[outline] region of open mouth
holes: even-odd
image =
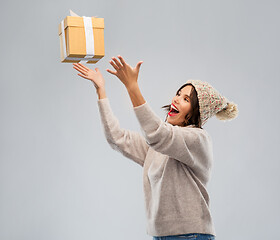
[[[180,112],[177,110],[171,105],[171,108],[169,112],[168,113],[169,116],[174,116],[178,114]]]

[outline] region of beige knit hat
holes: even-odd
[[[238,110],[237,106],[234,102],[230,102],[227,98],[221,95],[217,90],[212,87],[209,83],[198,80],[189,79],[186,83],[190,83],[193,85],[197,92],[199,104],[199,108],[201,121],[201,125],[204,125],[208,119],[214,115],[220,120],[224,121],[231,120],[237,117],[238,115]]]

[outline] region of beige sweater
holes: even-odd
[[[104,132],[107,140],[111,147],[143,167],[143,184],[145,200],[146,216],[147,220],[146,225],[146,231],[149,236],[163,236],[193,233],[203,233],[216,235],[209,207],[209,196],[206,187],[209,180],[213,161],[212,141],[206,130],[194,127],[194,125],[190,125],[186,127],[182,127],[162,121],[152,110],[147,102],[139,106],[133,108],[141,128],[143,135],[137,132],[121,128],[118,120],[113,114],[108,98],[97,100]]]

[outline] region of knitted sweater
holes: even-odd
[[[152,110],[147,102],[139,106],[133,108],[141,128],[142,134],[135,131],[127,130],[120,127],[118,119],[113,114],[108,98],[102,98],[97,100],[103,128],[107,141],[114,150],[116,150],[126,157],[143,167],[143,185],[145,200],[146,220],[146,231],[149,236],[163,236],[193,233],[202,233],[216,235],[209,207],[209,196],[206,187],[209,180],[213,161],[212,141],[206,130],[198,128],[193,125],[182,127],[162,121]]]

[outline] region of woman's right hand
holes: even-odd
[[[98,68],[95,68],[96,71],[93,70],[88,68],[82,64],[80,63],[73,63],[73,68],[74,68],[82,74],[77,74],[80,76],[93,82],[97,90],[101,88],[105,88],[105,81],[101,73]]]

